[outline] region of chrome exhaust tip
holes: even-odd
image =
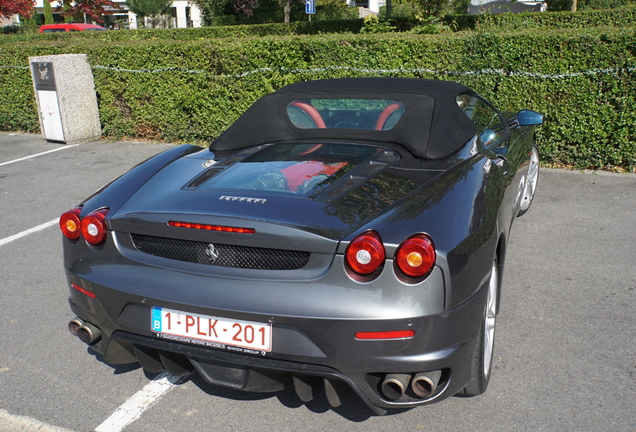
[[[93,325],[89,323],[84,322],[83,325],[78,328],[77,333],[78,338],[83,342],[87,344],[92,344],[96,341],[101,337],[101,332],[98,328]]]
[[[404,395],[411,379],[411,374],[399,374],[395,373],[393,374],[387,374],[381,385],[381,390],[383,394],[387,399],[392,400],[396,400]]]
[[[435,393],[438,384],[441,377],[441,371],[440,370],[436,371],[420,373],[416,374],[411,383],[411,388],[414,394],[418,397],[424,399],[431,397]]]
[[[69,330],[72,335],[77,336],[79,332],[79,328],[83,325],[84,325],[84,321],[79,318],[80,317],[75,317],[74,319],[69,322],[68,327]]]

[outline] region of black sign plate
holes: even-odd
[[[33,62],[32,65],[33,74],[36,90],[56,90],[54,75],[53,64],[52,62]]]

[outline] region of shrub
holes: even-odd
[[[206,142],[217,136],[260,96],[296,81],[347,76],[397,76],[444,79],[457,81],[472,87],[506,111],[529,107],[546,114],[547,123],[537,130],[543,159],[549,162],[584,167],[616,166],[634,170],[636,162],[636,26],[551,29],[551,25],[537,28],[496,30],[449,32],[436,35],[402,33],[380,34],[353,34],[289,35],[289,31],[313,34],[325,29],[310,22],[292,25],[242,26],[232,29],[237,37],[228,37],[231,29],[223,29],[223,37],[211,36],[215,29],[181,32],[131,32],[125,40],[118,40],[118,32],[109,32],[104,36],[47,38],[20,40],[21,35],[0,37],[0,130],[38,131],[38,123],[28,65],[28,56],[70,53],[86,53],[93,68],[104,135],[111,137],[143,137],[173,141]],[[354,28],[352,22],[330,22],[334,29]],[[258,36],[265,28],[267,32],[280,31],[281,36]]]

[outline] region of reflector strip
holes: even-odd
[[[367,332],[357,332],[355,335],[356,339],[367,340],[376,340],[399,339],[405,339],[412,338],[416,333],[412,330],[402,330],[400,331],[389,331]]]
[[[176,221],[169,221],[168,224],[169,226],[203,230],[225,232],[251,234],[255,234],[255,229],[251,228],[232,227],[224,226],[213,225],[193,223],[184,222]]]
[[[71,283],[71,286],[78,291],[83,294],[93,299],[97,298],[96,297],[96,294],[81,287],[73,283]]]

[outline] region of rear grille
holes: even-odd
[[[250,269],[277,270],[293,270],[303,268],[307,263],[311,254],[307,252],[260,248],[208,243],[135,234],[131,234],[132,241],[136,249],[144,253],[164,258],[188,262],[226,267]]]

